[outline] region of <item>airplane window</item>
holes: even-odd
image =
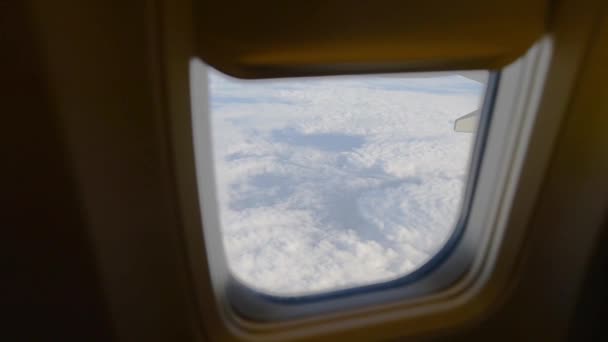
[[[213,149],[221,227],[228,264],[234,276],[249,287],[261,292],[278,296],[300,296],[382,282],[405,276],[422,266],[442,248],[454,231],[461,213],[475,132],[488,72],[479,71],[303,78],[267,80],[238,80],[210,69],[210,97]]]

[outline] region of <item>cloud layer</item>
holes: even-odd
[[[436,253],[450,235],[459,213],[473,135],[452,131],[454,119],[477,109],[483,85],[458,75],[435,78],[404,78],[396,76],[379,76],[284,80],[280,81],[242,81],[232,79],[212,71],[210,75],[214,150],[223,236],[229,264],[236,277],[255,289],[277,295],[301,295],[394,279],[415,270]]]

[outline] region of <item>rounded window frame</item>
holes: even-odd
[[[298,297],[278,297],[258,292],[241,283],[231,275],[223,249],[214,185],[214,173],[212,164],[205,162],[212,159],[207,97],[197,102],[197,91],[206,91],[205,66],[199,61],[191,61],[191,96],[193,100],[193,133],[195,140],[195,155],[199,177],[199,193],[203,212],[205,243],[209,259],[214,287],[222,290],[218,295],[226,312],[243,326],[285,322],[326,315],[373,306],[425,301],[459,291],[471,286],[476,273],[489,249],[492,237],[502,233],[491,223],[496,217],[501,199],[507,185],[514,186],[508,177],[514,170],[519,137],[533,121],[530,115],[523,115],[528,111],[525,91],[532,83],[533,79],[543,78],[551,55],[551,40],[545,39],[529,50],[527,54],[500,72],[492,72],[488,81],[477,134],[471,157],[465,195],[458,223],[451,237],[437,254],[417,270],[401,278],[381,283]]]

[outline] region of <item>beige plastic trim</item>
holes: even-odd
[[[203,210],[202,223],[196,208],[183,208],[182,214],[186,217],[184,228],[192,277],[206,337],[210,340],[232,341],[339,340],[387,339],[407,336],[417,338],[444,335],[465,340],[468,336],[489,337],[496,330],[488,330],[514,319],[527,328],[539,322],[520,309],[526,307],[521,303],[532,294],[539,299],[538,311],[545,305],[552,305],[551,318],[542,324],[560,321],[569,311],[557,305],[565,301],[572,304],[573,296],[563,297],[562,301],[553,303],[542,291],[548,284],[541,279],[510,294],[514,281],[537,273],[549,273],[549,280],[563,273],[541,265],[520,264],[522,247],[531,228],[543,228],[542,222],[529,222],[550,156],[554,140],[567,105],[571,88],[582,60],[594,17],[593,4],[580,5],[568,1],[560,10],[551,36],[556,43],[553,57],[546,67],[548,79],[544,86],[528,73],[524,73],[533,91],[515,101],[505,101],[505,106],[529,115],[518,131],[533,144],[517,135],[508,135],[512,140],[509,146],[518,150],[515,159],[504,161],[513,166],[501,170],[500,178],[513,185],[498,198],[502,201],[496,205],[500,212],[487,213],[497,221],[488,225],[501,229],[488,229],[489,244],[485,244],[471,277],[463,280],[472,291],[455,292],[451,298],[437,297],[430,302],[424,300],[343,312],[337,315],[320,317],[283,324],[260,324],[245,321],[230,309],[224,288],[226,272],[219,261],[222,247],[210,241],[218,238]],[[195,202],[196,194],[191,185],[197,182],[192,172],[192,156],[182,152],[176,156],[176,167],[184,172],[186,178],[179,182],[181,204]],[[174,124],[175,152],[186,146],[190,153],[192,136],[185,126],[191,124],[189,114],[177,107],[170,119]],[[183,92],[187,56],[178,53],[171,57],[179,60],[178,76],[169,88],[180,88],[171,94],[183,105],[189,100],[188,94]],[[188,25],[179,19],[185,17],[183,13],[166,22],[173,33],[167,36],[168,46],[188,44],[180,39],[180,29],[188,29]],[[201,106],[208,100],[203,90],[192,100],[195,104],[193,115],[205,114]],[[535,243],[537,253],[549,253],[552,247],[545,242]],[[568,326],[551,326],[554,336],[563,335]],[[559,288],[565,288],[581,277],[559,278],[564,284]],[[548,329],[521,330],[539,338]],[[563,230],[569,227],[550,225],[543,232]],[[552,255],[563,260],[570,255],[556,253]],[[578,265],[584,264],[585,259],[582,255],[576,259]],[[199,166],[205,164],[205,157],[196,162]],[[199,196],[209,196],[208,187]],[[494,177],[488,177],[485,182],[493,182]],[[200,141],[209,141],[208,137],[202,136]],[[501,158],[501,154],[493,153],[494,158]],[[504,332],[515,336],[517,332]]]

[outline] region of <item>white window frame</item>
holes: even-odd
[[[411,283],[379,289],[372,286],[369,291],[352,291],[335,295],[293,302],[270,299],[246,288],[232,278],[224,253],[219,220],[219,212],[216,201],[211,135],[205,65],[196,59],[191,62],[191,89],[194,137],[205,240],[199,240],[201,247],[205,246],[217,299],[224,309],[226,322],[233,322],[238,329],[269,338],[305,328],[311,324],[299,323],[303,317],[318,323],[354,311],[363,317],[382,312],[395,314],[400,317],[432,315],[449,308],[453,310],[466,304],[484,285],[492,268],[505,226],[505,219],[521,167],[538,102],[540,92],[551,54],[551,41],[545,39],[532,48],[527,54],[500,72],[499,85],[489,85],[483,110],[491,113],[483,113],[474,154],[482,159],[472,161],[468,189],[473,192],[469,212],[464,212],[462,235],[449,256],[427,275]],[[494,95],[493,86],[498,86]]]

